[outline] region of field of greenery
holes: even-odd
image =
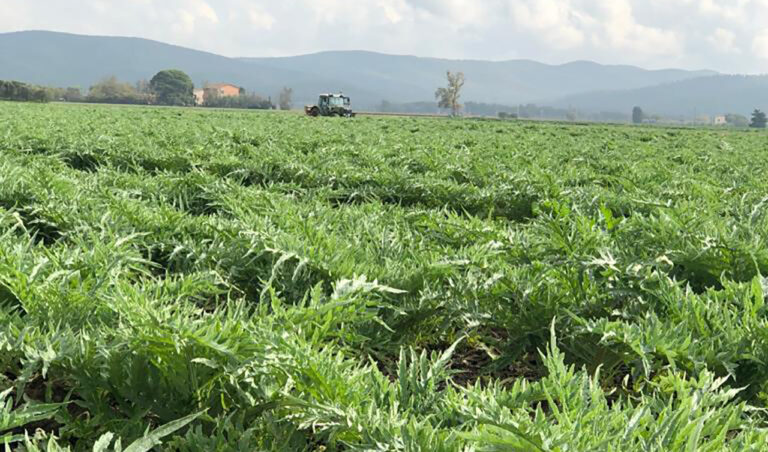
[[[671,451],[765,450],[768,398],[768,214],[768,136],[760,132],[413,118],[312,119],[292,114],[160,108],[0,103],[0,443],[17,450],[356,451]]]

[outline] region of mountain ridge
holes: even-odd
[[[565,97],[550,103],[555,107],[572,107],[587,112],[610,111],[621,111],[628,112],[635,106],[639,106],[648,113],[669,116],[683,116],[691,118],[697,115],[719,115],[731,113],[748,114],[755,109],[768,109],[768,75],[748,75],[718,74],[687,80],[667,83],[654,86],[628,90],[612,91],[612,90],[588,92]]]
[[[549,101],[594,91],[635,89],[716,74],[712,71],[689,71],[677,69],[648,70],[628,65],[605,65],[589,61],[576,61],[555,65],[528,60],[511,60],[497,61],[444,59],[409,55],[393,55],[367,51],[327,51],[289,57],[228,57],[186,47],[138,37],[94,36],[36,30],[0,34],[0,79],[14,79],[39,84],[87,88],[103,77],[113,75],[130,82],[152,77],[157,71],[173,67],[186,71],[198,85],[206,81],[234,83],[265,96],[275,96],[284,85],[294,88],[296,104],[314,101],[317,93],[332,90],[342,90],[353,98],[354,106],[359,109],[374,108],[383,101],[408,102],[432,100],[435,89],[443,84],[446,70],[463,71],[468,75],[463,99],[468,101],[504,103],[510,104]]]
[[[648,69],[637,65],[605,63],[585,59],[567,61],[563,63],[547,63],[527,58],[495,60],[488,60],[469,58],[456,58],[425,56],[410,54],[389,53],[362,49],[340,50],[324,50],[302,54],[269,57],[247,56],[230,56],[222,55],[212,51],[202,50],[178,44],[169,43],[155,39],[136,36],[89,34],[76,33],[38,29],[0,32],[0,36],[19,34],[43,34],[58,35],[85,38],[96,38],[119,39],[145,41],[185,50],[189,50],[234,60],[291,58],[331,53],[358,53],[394,57],[405,57],[431,60],[463,62],[497,63],[526,62],[549,67],[561,67],[583,63],[605,67],[632,68],[650,72],[669,71],[697,72],[718,74],[718,71],[704,68],[700,69],[686,69],[674,68]]]

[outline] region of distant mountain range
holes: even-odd
[[[383,99],[395,102],[424,101],[432,99],[435,89],[445,83],[446,70],[465,72],[467,81],[462,98],[470,101],[514,105],[518,103],[539,102],[596,90],[617,90],[632,89],[704,76],[713,75],[712,71],[698,71],[668,70],[651,71],[629,66],[606,66],[591,62],[582,61],[554,66],[526,60],[496,62],[469,60],[454,60],[388,55],[360,51],[356,52],[326,52],[302,56],[278,58],[256,58],[242,59],[257,65],[297,72],[313,73],[330,78],[349,91],[373,88],[376,95],[369,99],[378,103]]]
[[[464,71],[467,80],[462,100],[507,105],[531,103],[591,111],[628,111],[635,105],[641,105],[645,111],[670,115],[729,112],[745,113],[756,107],[768,107],[768,78],[756,76],[724,76],[711,71],[647,70],[631,66],[604,65],[583,61],[559,65],[549,65],[527,60],[501,61],[455,60],[389,55],[360,51],[326,52],[302,56],[275,58],[231,58],[139,38],[87,36],[43,31],[0,33],[0,78],[61,87],[76,86],[86,89],[103,77],[113,75],[130,82],[151,78],[159,70],[173,68],[185,70],[199,86],[207,81],[233,83],[262,95],[275,97],[283,86],[293,87],[297,104],[314,101],[319,92],[342,90],[352,97],[356,109],[374,109],[384,100],[395,103],[431,101],[436,88],[444,84],[445,71]]]
[[[567,108],[572,105],[583,111],[591,112],[604,111],[629,111],[635,106],[641,106],[646,111],[667,116],[683,116],[687,118],[702,114],[711,115],[730,113],[748,114],[756,108],[768,109],[768,76],[715,75],[630,90],[613,91],[608,90],[571,95],[551,103],[555,107]]]

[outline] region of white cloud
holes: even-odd
[[[713,16],[721,20],[740,22],[744,22],[746,18],[745,14],[747,10],[746,6],[752,1],[750,0],[731,0],[727,2],[723,1],[709,0],[699,0],[698,8],[701,13]]]
[[[629,0],[598,0],[597,4],[600,12],[599,20],[601,24],[601,29],[596,36],[595,43],[616,50],[626,50],[636,52],[645,55],[679,55],[683,49],[683,45],[680,34],[676,31],[653,27],[638,23],[634,14],[632,5]]]
[[[578,26],[584,21],[584,17],[579,15],[573,8],[568,1],[548,0],[527,1],[513,2],[510,6],[513,20],[516,26],[531,31],[536,39],[547,41],[552,48],[560,50],[570,49],[582,45],[585,40],[584,31]]]
[[[272,15],[266,12],[262,9],[257,7],[253,7],[249,9],[248,14],[250,21],[253,25],[259,29],[266,30],[271,30],[276,20]]]
[[[768,60],[768,29],[762,31],[755,36],[752,42],[752,51],[755,57],[765,60]]]
[[[193,9],[195,12],[197,17],[207,20],[213,23],[218,24],[219,20],[218,16],[213,8],[207,3],[203,1],[195,1],[194,4]]]
[[[407,5],[404,0],[379,0],[379,5],[382,9],[385,17],[393,24],[397,24],[403,21],[404,15],[407,11]]]
[[[203,0],[194,0],[189,2],[185,6],[180,5],[175,10],[176,19],[172,24],[172,29],[174,33],[181,34],[192,35],[198,32],[202,24],[211,24],[216,25],[220,23],[218,16],[213,8]]]
[[[737,37],[736,33],[730,30],[722,28],[718,28],[706,39],[715,51],[726,54],[740,54],[742,51],[737,44]]]

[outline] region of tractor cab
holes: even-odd
[[[321,102],[325,102],[326,105],[331,108],[348,108],[350,105],[350,101],[349,97],[347,97],[340,95],[329,95],[325,96],[321,96]]]
[[[317,105],[309,105],[305,107],[306,114],[310,116],[336,116],[353,117],[354,115],[351,109],[351,102],[349,97],[341,94],[320,94]]]

